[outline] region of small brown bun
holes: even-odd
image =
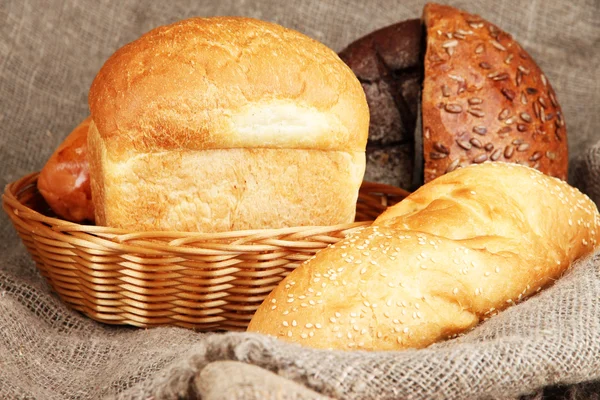
[[[87,143],[87,136],[91,120],[89,116],[79,124],[64,140],[51,156],[41,171],[37,183],[38,189],[50,207],[58,216],[73,222],[94,222],[94,208],[91,196]]]

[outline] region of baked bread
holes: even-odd
[[[90,171],[97,224],[133,230],[164,230],[212,232],[308,225],[333,225],[353,222],[358,191],[364,174],[369,115],[365,95],[356,77],[332,50],[302,34],[275,24],[247,18],[217,17],[190,19],[155,29],[120,49],[108,59],[94,80],[89,93],[89,104],[93,121],[89,131]]]
[[[40,172],[37,182],[38,189],[54,213],[64,219],[74,222],[94,222],[94,208],[91,196],[89,172],[89,165],[87,159],[87,134],[91,120],[88,116],[71,132],[53,153]]]
[[[422,99],[423,140],[425,165],[424,183],[458,167],[489,160],[512,162],[527,165],[564,180],[567,179],[568,158],[567,137],[564,118],[551,84],[529,54],[507,33],[479,17],[446,5],[426,4],[422,17],[427,30],[427,46],[424,64],[425,68]]]
[[[340,58],[351,68],[358,78],[365,92],[371,116],[367,146],[367,161],[365,180],[384,183],[409,189],[413,186],[412,170],[415,163],[415,133],[418,116],[423,76],[422,43],[423,35],[420,19],[413,19],[388,26],[373,32],[352,43],[339,53]]]
[[[568,147],[565,120],[551,84],[529,54],[507,33],[480,17],[449,6],[431,3],[424,7],[421,26],[418,20],[404,21],[379,30],[355,41],[340,53],[340,57],[349,65],[361,81],[371,110],[366,178],[413,190],[436,177],[460,167],[489,160],[512,162],[530,166],[552,176],[567,179]]]
[[[321,251],[287,276],[259,307],[247,329],[311,347],[337,349],[389,350],[424,347],[464,332],[490,316],[530,296],[559,278],[577,259],[593,252],[600,242],[600,216],[594,202],[564,182],[525,166],[497,162],[471,166],[453,171],[425,185],[376,219],[372,225]]]

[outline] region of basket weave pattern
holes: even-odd
[[[406,191],[390,186],[366,182],[362,184],[357,205],[357,223],[320,227],[301,227],[206,234],[190,232],[129,232],[118,229],[72,223],[54,217],[36,187],[38,173],[32,173],[7,186],[3,196],[3,207],[42,274],[64,302],[94,319],[108,324],[128,324],[141,327],[171,325],[203,330],[244,330],[256,309],[273,288],[291,271],[316,252],[362,226],[366,225],[388,207],[408,195]]]

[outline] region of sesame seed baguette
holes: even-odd
[[[372,225],[321,251],[290,274],[268,297],[259,308],[247,329],[316,348],[382,350],[421,348],[464,332],[488,317],[529,296],[557,279],[577,259],[591,253],[600,241],[600,216],[593,202],[568,184],[528,167],[505,163],[485,163],[455,170],[425,185],[400,203],[384,212]]]

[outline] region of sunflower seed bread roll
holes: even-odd
[[[321,251],[286,277],[261,305],[249,325],[248,330],[271,335],[281,339],[312,347],[334,349],[393,350],[424,347],[467,331],[484,319],[530,296],[559,278],[576,260],[593,252],[600,239],[600,216],[594,202],[564,182],[528,167],[505,163],[485,163],[459,169],[430,182],[382,214],[372,225]]]

